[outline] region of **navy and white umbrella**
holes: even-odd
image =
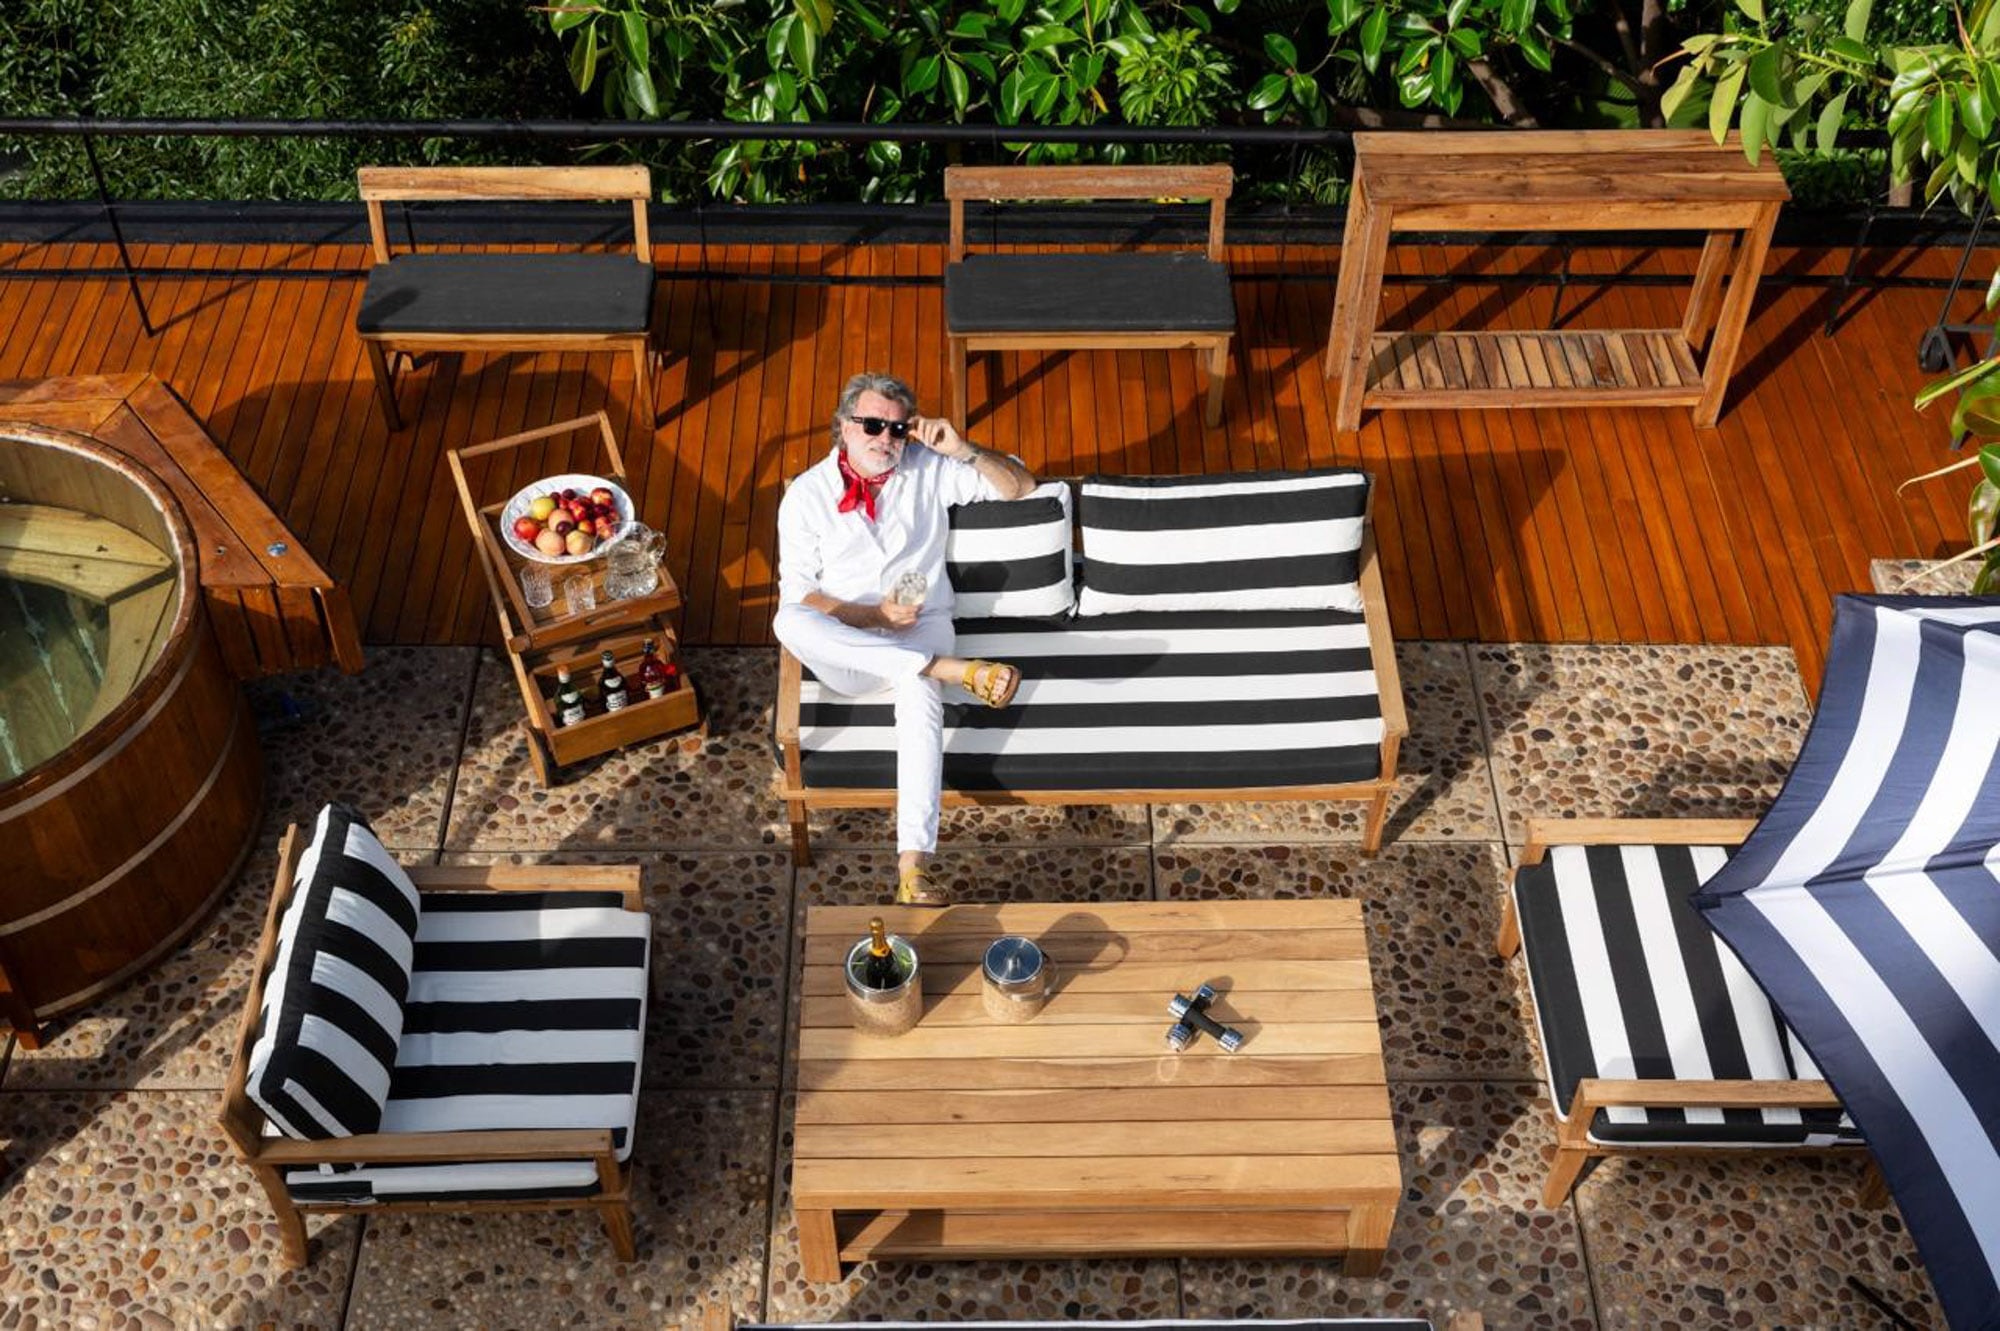
[[[1867,1139],[1909,1227],[1953,1328],[2000,1328],[2000,598],[1843,597],[1838,599],[1822,697],[1796,767],[1773,806],[1735,856],[1693,896],[1694,903],[1772,997]]]

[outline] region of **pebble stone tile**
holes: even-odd
[[[169,1329],[219,1327],[339,1328],[360,1225],[349,1217],[308,1221],[311,1263],[300,1271],[282,1270],[278,1233],[263,1189],[240,1163],[216,1123],[213,1094],[176,1092],[12,1092],[0,1093],[0,1128],[11,1173],[0,1190],[0,1324],[10,1328]]]
[[[1887,1321],[1847,1284],[1851,1275],[1869,1286],[1914,1327],[1943,1327],[1943,1317],[1897,1209],[1865,1210],[1854,1204],[1864,1169],[1855,1156],[1761,1156],[1739,1159],[1633,1156],[1608,1158],[1586,1175],[1575,1194],[1591,1256],[1601,1324],[1607,1331],[1703,1331],[1709,1328],[1872,1327]]]
[[[538,863],[550,865],[554,884],[566,864],[638,863],[643,867],[654,942],[644,1075],[646,1087],[760,1088],[778,1085],[783,1054],[783,1003],[791,921],[791,870],[781,851],[757,850],[636,855],[619,852],[471,852],[446,854],[445,864]]]
[[[1380,1274],[1368,1279],[1341,1276],[1339,1260],[1182,1258],[1179,1277],[1186,1316],[1198,1318],[1352,1316],[1426,1316],[1440,1321],[1458,1311],[1481,1312],[1492,1331],[1539,1328],[1585,1331],[1594,1325],[1585,1257],[1570,1210],[1542,1211],[1536,1203],[1543,1175],[1543,1149],[1553,1144],[1553,1119],[1534,1086],[1472,1082],[1400,1082],[1391,1086],[1405,1186]]]
[[[368,1218],[347,1324],[354,1328],[529,1327],[653,1328],[680,1324],[707,1300],[721,1304],[743,1319],[759,1316],[775,1105],[771,1092],[651,1092],[643,1098],[632,1172],[637,1261],[626,1265],[615,1260],[596,1212],[386,1213]]]
[[[3,1083],[8,1089],[85,1088],[115,1089],[222,1088],[277,870],[277,845],[261,835],[215,909],[184,942],[149,969],[72,1016],[57,1019],[42,1050],[17,1049]]]
[[[716,648],[687,650],[684,660],[705,708],[708,735],[695,752],[687,752],[680,737],[668,736],[570,766],[561,784],[544,789],[528,763],[521,699],[514,676],[498,652],[481,653],[468,733],[444,844],[450,850],[525,849],[766,847],[788,843],[781,805],[771,793],[775,765],[769,718],[775,692],[776,662],[770,650]]]
[[[1353,845],[1170,846],[1155,851],[1155,880],[1162,900],[1215,899],[1359,898],[1363,909],[1385,1056],[1391,1077],[1534,1076],[1535,1068],[1524,1043],[1513,982],[1492,946],[1500,919],[1506,861],[1494,843],[1409,843],[1389,844],[1377,858],[1364,857]]]
[[[1970,594],[1974,578],[1982,563],[1975,559],[1946,567],[1944,561],[1923,559],[1877,559],[1870,562],[1870,582],[1875,592],[1887,594],[1932,595],[1959,595]]]
[[[1781,786],[1802,741],[1811,712],[1790,649],[1659,645],[1513,645],[1473,647],[1475,675],[1493,746],[1492,766],[1508,837],[1518,842],[1527,816],[1748,817],[1760,815]]]
[[[249,686],[267,766],[265,827],[273,842],[288,822],[309,822],[328,800],[345,800],[363,811],[387,847],[433,850],[438,846],[464,728],[477,650],[469,647],[376,647],[367,648],[365,670],[351,677],[331,668],[261,681]]]
[[[1399,754],[1397,787],[1389,803],[1385,840],[1497,840],[1501,836],[1467,646],[1448,642],[1409,642],[1396,645],[1398,666],[1410,729]],[[1155,844],[1204,841],[1291,842],[1310,840],[1358,840],[1362,834],[1364,805],[1358,802],[1272,803],[1168,803],[1153,807]]]
[[[943,852],[983,845],[1145,845],[1153,838],[1148,805],[1024,805],[947,808],[940,813],[939,846]],[[811,812],[811,834],[815,849],[894,847],[896,838],[893,814],[890,809],[825,809]]]

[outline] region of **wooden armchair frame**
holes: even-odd
[[[304,850],[296,824],[282,838],[278,870],[226,1084],[219,1123],[267,1193],[279,1225],[283,1260],[288,1267],[302,1267],[309,1257],[303,1216],[308,1213],[356,1214],[383,1211],[536,1211],[596,1208],[619,1261],[636,1258],[627,1168],[618,1161],[609,1129],[555,1129],[366,1134],[326,1140],[301,1140],[263,1135],[264,1114],[246,1094],[249,1060],[284,907],[292,897],[298,861]],[[408,1164],[521,1161],[526,1160],[588,1160],[595,1163],[600,1191],[593,1197],[534,1200],[298,1202],[284,1184],[284,1170],[328,1164]],[[404,866],[419,890],[484,891],[546,891],[552,887],[547,866]],[[569,866],[563,867],[563,890],[620,892],[627,910],[645,910],[639,866]]]
[[[966,200],[1009,201],[1069,199],[1130,199],[1189,198],[1210,203],[1206,255],[1211,262],[1223,263],[1225,205],[1233,190],[1233,169],[1227,166],[1045,166],[947,167],[944,187],[949,211],[949,263],[961,262],[967,255]],[[949,333],[953,419],[963,425],[967,420],[969,352],[1020,349],[1196,349],[1206,352],[1202,362],[1209,373],[1204,420],[1211,428],[1220,422],[1232,332],[1201,330],[1114,331],[1073,328]]]
[[[705,1299],[699,1306],[693,1319],[685,1324],[686,1331],[737,1331],[738,1327],[791,1325],[787,1323],[765,1322],[744,1322],[739,1324],[725,1304]],[[1484,1331],[1485,1325],[1482,1314],[1475,1312],[1456,1312],[1447,1314],[1441,1319],[1434,1317],[1429,1319],[1436,1331]],[[1008,1324],[1019,1327],[1042,1326],[1054,1331],[1058,1326],[1089,1327],[1102,1324],[1090,1321],[1064,1323],[1023,1321]],[[943,1327],[962,1325],[977,1328],[982,1323],[945,1320],[937,1324]],[[1218,1325],[1234,1328],[1234,1322],[1224,1319]],[[1411,1314],[1411,1320],[1421,1320],[1419,1315]],[[1340,1318],[1328,1319],[1337,1322]]]
[[[380,265],[392,260],[383,205],[388,202],[497,201],[581,201],[630,200],[632,206],[635,260],[650,271],[654,261],[646,209],[653,195],[649,170],[641,165],[579,167],[361,167],[358,172],[358,192],[366,207],[374,259]],[[392,431],[403,426],[396,402],[396,358],[439,352],[626,351],[633,363],[636,392],[648,430],[656,423],[651,329],[639,333],[435,332],[360,333],[376,382],[379,401]]]
[[[1162,789],[1102,789],[942,792],[942,807],[1183,802],[1254,802],[1365,801],[1363,849],[1372,855],[1380,849],[1390,795],[1394,792],[1400,744],[1409,730],[1371,522],[1364,532],[1359,577],[1371,657],[1384,724],[1379,775],[1363,781],[1317,786]],[[813,808],[893,808],[894,789],[818,788],[804,784],[800,738],[802,666],[782,645],[774,729],[782,765],[775,781],[776,795],[786,805],[795,865],[811,865],[808,813]]]
[[[1824,1080],[1709,1081],[1584,1078],[1577,1085],[1565,1118],[1558,1120],[1556,1146],[1541,1200],[1546,1208],[1562,1206],[1591,1159],[1612,1154],[1737,1155],[1750,1151],[1783,1154],[1867,1152],[1859,1144],[1740,1147],[1601,1143],[1589,1139],[1590,1126],[1599,1110],[1614,1108],[1780,1108],[1804,1110],[1841,1109],[1841,1101]],[[1755,820],[1703,819],[1564,819],[1532,817],[1527,820],[1527,838],[1507,892],[1496,947],[1502,960],[1511,959],[1522,946],[1519,920],[1512,880],[1522,868],[1540,864],[1551,846],[1604,845],[1739,845],[1756,826]],[[1871,1159],[1858,1202],[1870,1208],[1887,1204],[1886,1188]]]

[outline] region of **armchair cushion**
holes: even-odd
[[[1048,482],[1023,499],[959,505],[951,509],[946,568],[954,591],[954,615],[959,618],[1066,616],[1074,606],[1070,488],[1065,482]]]
[[[374,1132],[380,1125],[401,1038],[418,926],[418,893],[358,812],[344,805],[330,804],[319,813],[311,841],[298,862],[292,895],[279,922],[275,953],[248,1065],[246,1093],[285,1136],[318,1139]]]
[[[1077,614],[1098,615],[1128,611],[1361,610],[1360,563],[1369,488],[1368,475],[1356,469],[1332,468],[1307,471],[1248,473],[1227,477],[1093,477],[1082,483],[1079,507],[1084,562]]]

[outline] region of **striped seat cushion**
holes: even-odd
[[[1818,1078],[1768,998],[1692,907],[1687,898],[1731,853],[1722,847],[1646,846],[1554,846],[1541,864],[1523,867],[1513,884],[1525,959],[1557,1114],[1566,1115],[1578,1082],[1584,1078],[1709,1080]],[[1604,1144],[1706,1145],[1822,1144],[1859,1138],[1837,1110],[1662,1108],[1613,1108],[1597,1113],[1589,1135]]]
[[[1066,616],[1074,606],[1070,491],[1066,482],[1044,483],[1024,499],[959,505],[950,510],[946,568],[954,593],[954,615],[965,618]]]
[[[1082,483],[1079,507],[1084,572],[1076,613],[1086,616],[1143,610],[1363,610],[1358,580],[1369,485],[1365,472],[1333,468],[1298,472],[1247,473],[1223,477],[1093,477]]]
[[[247,1093],[282,1134],[299,1139],[321,1139],[374,1132],[381,1121],[402,1031],[418,921],[418,893],[404,872],[386,852],[358,811],[331,803],[318,814],[310,842],[296,866],[293,894],[281,917],[247,1072]]]
[[[617,892],[425,892],[405,1024],[380,1130],[407,1133],[510,1129],[610,1128],[619,1159],[629,1157],[637,1109],[648,991],[650,924],[646,914],[625,909]],[[360,1202],[390,1199],[585,1196],[596,1192],[595,1170],[590,1161],[531,1161],[294,1171],[286,1181],[298,1200]]]
[[[956,1321],[950,1318],[922,1322],[890,1321],[813,1323],[815,1331],[934,1331],[938,1326],[972,1326],[981,1331],[1073,1331],[1093,1327],[1115,1327],[1119,1331],[1319,1331],[1435,1331],[1433,1322],[1418,1318],[1362,1317],[1299,1319],[1147,1319],[1106,1321],[1084,1320],[1062,1321]],[[795,1331],[800,1324],[770,1324],[738,1323],[735,1331]]]
[[[944,783],[953,790],[1162,790],[1320,786],[1377,777],[1384,729],[1366,626],[1360,615],[1323,609],[1303,612],[1136,614],[1067,621],[962,620],[957,623],[958,654],[1014,662],[1023,678],[1013,706],[989,710],[948,689],[945,722]],[[894,709],[887,694],[853,699],[824,688],[807,672],[801,692],[802,772],[808,787],[884,789],[895,785]]]

